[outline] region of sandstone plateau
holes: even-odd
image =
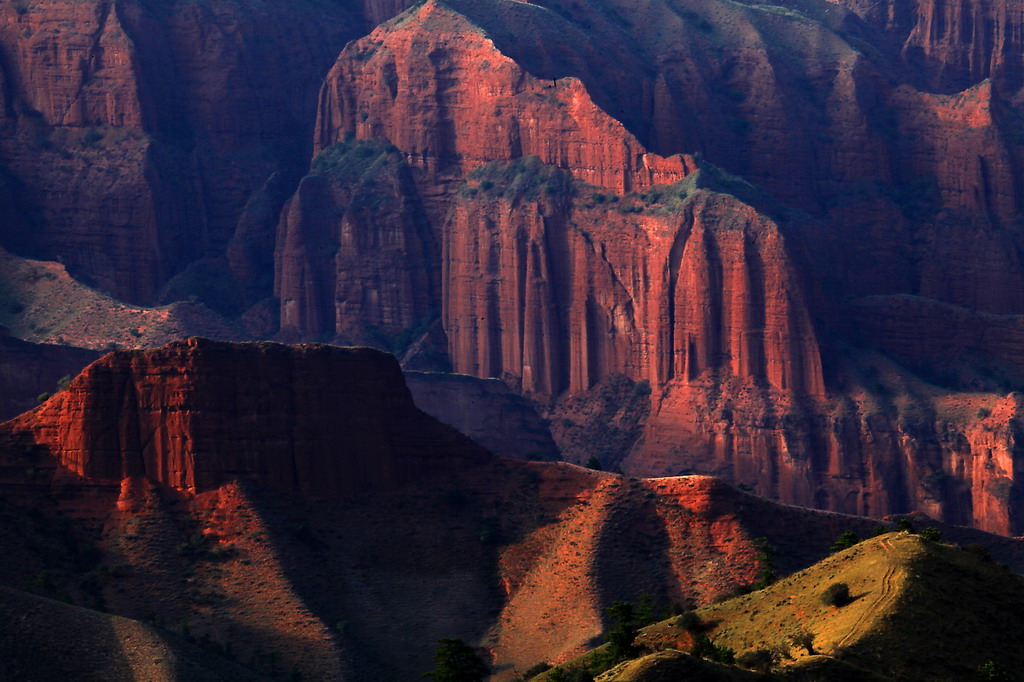
[[[26,614],[48,613],[58,628],[88,627],[95,647],[124,648],[123,665],[142,671],[159,654],[163,664],[148,670],[153,679],[171,679],[174,669],[230,678],[233,664],[261,677],[289,669],[314,679],[411,679],[428,667],[434,640],[457,635],[478,645],[503,680],[541,660],[559,660],[584,650],[604,629],[603,608],[613,601],[647,594],[660,604],[701,605],[753,578],[758,569],[753,538],[766,537],[777,549],[776,569],[788,573],[820,559],[841,530],[868,534],[878,521],[779,505],[702,476],[639,480],[560,463],[526,462],[496,457],[414,408],[396,360],[378,351],[267,344],[228,344],[194,339],[147,351],[120,351],[99,359],[47,403],[0,427],[0,580],[7,585],[109,612],[112,616],[0,589],[0,598]],[[996,557],[1019,568],[1024,557],[1020,542],[968,529],[943,528],[952,540],[986,543]],[[46,639],[29,621],[32,643]]]

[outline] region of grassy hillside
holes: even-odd
[[[1024,579],[980,554],[901,533],[891,533],[861,542],[764,589],[697,610],[694,615],[666,620],[643,629],[635,640],[645,653],[596,677],[601,682],[653,682],[678,679],[695,673],[699,661],[687,654],[705,637],[714,647],[705,646],[704,656],[736,662],[730,672],[719,665],[704,670],[702,679],[745,679],[740,668],[761,672],[771,671],[772,679],[858,679],[959,680],[976,679],[980,670],[1001,676],[982,679],[1020,679],[1016,672],[1024,668],[1024,650],[1019,646],[1024,629]],[[849,599],[830,600],[824,597],[831,586],[843,583],[848,589]],[[569,664],[586,667],[608,650],[605,646]],[[537,679],[554,680],[550,673]]]

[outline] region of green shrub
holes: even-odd
[[[833,552],[838,552],[849,548],[857,544],[860,540],[857,534],[851,530],[847,530],[840,534],[829,549]]]
[[[440,682],[479,682],[485,680],[490,672],[489,668],[470,646],[460,639],[454,638],[444,638],[439,641],[434,657],[435,668],[422,676]]]
[[[767,648],[761,648],[745,652],[736,658],[735,662],[744,667],[766,675],[784,658],[791,658],[788,650],[784,647],[769,647]]]
[[[1011,678],[1004,668],[999,664],[991,660],[989,660],[977,667],[977,679],[985,681],[1009,681]]]
[[[942,538],[942,532],[937,528],[933,527],[929,527],[920,532],[920,538],[933,542],[941,542]]]
[[[560,666],[553,669],[548,675],[549,682],[593,682],[594,678],[592,674],[584,668],[575,666],[567,667]]]
[[[104,134],[98,130],[94,129],[90,129],[83,137],[81,142],[83,147],[94,147],[99,141],[103,139]]]
[[[697,637],[690,651],[691,655],[696,657],[705,659],[724,664],[733,664],[736,660],[735,651],[729,647],[717,645],[706,636],[702,635]]]
[[[634,641],[638,633],[640,623],[635,610],[633,604],[627,601],[618,601],[609,606],[606,613],[613,624],[605,637],[608,644],[609,655],[615,663],[632,658],[640,652],[640,648],[634,645]]]
[[[910,520],[905,518],[899,518],[896,523],[896,530],[900,532],[911,534],[915,534],[918,532]]]
[[[822,595],[822,601],[829,606],[842,607],[851,602],[851,599],[848,585],[845,583],[835,583],[826,588]]]
[[[789,640],[793,645],[803,648],[808,655],[815,655],[814,642],[815,637],[813,633],[803,627],[790,635]]]
[[[527,682],[537,676],[553,668],[550,664],[542,662],[535,665],[529,668],[516,678],[516,682]]]
[[[690,633],[698,633],[702,630],[704,625],[699,615],[694,611],[688,611],[675,618],[674,625]]]
[[[636,382],[633,387],[633,397],[645,397],[651,394],[652,391],[650,382],[646,380],[641,380],[643,381]]]
[[[774,563],[777,552],[775,548],[769,544],[767,538],[762,537],[753,539],[753,545],[758,551],[756,558],[759,565],[759,569],[757,575],[757,580],[750,586],[755,590],[762,589],[774,583],[778,578]]]

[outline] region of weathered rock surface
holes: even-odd
[[[705,189],[704,171],[644,197],[631,196],[610,204],[604,195],[571,197],[577,191],[567,179],[532,163],[473,178],[478,192],[458,200],[444,228],[443,318],[455,371],[484,376],[511,376],[526,393],[546,396],[585,391],[611,374],[623,374],[658,389],[676,376],[692,380],[712,370],[801,394],[819,395],[824,391],[817,345],[799,282],[777,224],[732,196]]]
[[[727,3],[717,0],[520,3],[497,0],[428,1],[341,48],[402,8],[400,3],[157,3],[48,1],[2,8],[1,240],[19,249],[58,258],[105,290],[140,301],[200,293],[235,313],[255,303],[248,324],[272,334],[280,316],[280,339],[369,343],[402,354],[411,348],[467,374],[501,378],[545,405],[548,414],[612,384],[650,390],[649,409],[627,409],[607,463],[646,473],[698,470],[729,476],[787,501],[878,514],[915,508],[1001,532],[1018,532],[1016,408],[1024,302],[1021,111],[1021,9],[1002,1]],[[763,188],[776,202],[735,181],[702,186],[709,161]],[[576,460],[587,449],[582,420],[555,431]],[[881,351],[930,380],[928,385],[850,343]],[[635,420],[640,413],[651,415],[641,437]],[[989,391],[983,396],[957,396],[953,390]]]
[[[306,159],[320,80],[345,42],[368,31],[360,5],[306,1],[285,6],[253,2],[169,3],[47,0],[29,3],[7,3],[0,10],[0,48],[5,88],[0,158],[23,187],[21,212],[35,216],[32,231],[8,222],[0,235],[3,245],[32,256],[58,259],[105,291],[132,302],[155,303],[162,285],[196,259],[223,253],[252,194],[276,171],[294,178]],[[200,282],[190,293],[205,294]]]
[[[1016,13],[995,2],[957,10],[928,3],[892,9],[820,2],[786,8],[693,1],[684,10],[648,3],[535,7],[454,0],[417,7],[346,47],[322,90],[316,143],[321,150],[348,138],[390,141],[405,155],[440,249],[440,316],[454,370],[483,377],[499,377],[541,401],[556,399],[549,412],[624,378],[652,390],[649,421],[642,437],[626,422],[614,441],[628,444],[628,453],[602,453],[631,472],[653,474],[697,471],[730,477],[782,500],[868,514],[924,509],[946,519],[1017,533],[1015,411],[1006,412],[994,454],[971,434],[994,426],[979,416],[998,396],[965,400],[973,407],[943,413],[955,396],[893,369],[895,400],[870,395],[878,383],[852,375],[875,365],[832,339],[856,339],[920,368],[941,343],[890,316],[872,316],[847,300],[910,295],[932,301],[917,310],[964,310],[964,329],[953,342],[965,358],[984,355],[992,368],[1016,367],[1017,316],[1024,308],[1020,239],[1013,226],[1022,198],[1015,180],[1021,166],[1013,64],[1002,57],[1014,42]],[[700,183],[712,170],[686,157],[653,156],[695,150],[810,215],[799,216],[720,173],[716,187]],[[600,437],[570,425],[554,430],[565,452],[601,451]],[[637,175],[641,159],[669,163],[675,175]],[[542,117],[549,135],[540,143],[532,126]],[[952,44],[978,38],[970,56]]]
[[[1014,3],[995,0],[941,2],[937,0],[923,0],[907,3],[885,0],[881,2],[869,2],[865,0],[839,0],[845,6],[888,34],[893,48],[898,49],[903,62],[922,78],[926,85],[934,89],[961,90],[989,77],[1008,92],[1017,93],[1024,84],[1024,75],[1016,56],[1020,53],[1024,10]]]
[[[358,139],[385,138],[400,149],[413,164],[430,172],[460,176],[486,162],[533,156],[550,165],[569,170],[581,180],[619,193],[680,179],[694,166],[685,156],[666,159],[648,153],[624,126],[595,105],[583,84],[576,77],[546,81],[534,77],[497,49],[492,39],[463,15],[440,2],[428,1],[347,46],[327,78],[321,92],[315,141],[317,152],[353,136]]]
[[[395,360],[374,350],[268,344],[230,344],[193,340],[155,350],[112,353],[91,365],[63,392],[36,410],[0,426],[0,540],[0,581],[127,617],[165,623],[189,623],[185,633],[204,643],[207,658],[226,651],[260,675],[287,668],[314,679],[411,679],[429,667],[435,640],[456,635],[478,647],[503,681],[542,660],[559,661],[587,648],[606,626],[603,610],[613,601],[648,595],[660,604],[699,605],[754,579],[759,568],[753,538],[764,537],[778,550],[775,567],[788,573],[821,558],[840,531],[868,534],[879,521],[780,505],[703,476],[639,480],[560,463],[524,462],[496,457],[414,408]],[[1024,559],[1021,542],[969,530],[942,528],[951,540],[989,544],[995,557],[1018,568]],[[139,627],[125,623],[134,648],[158,650]],[[70,612],[70,623],[100,622],[88,613]],[[33,629],[32,646],[46,647],[46,631]],[[1002,404],[993,410],[993,420],[1004,420]],[[112,641],[96,631],[97,647]],[[145,675],[161,680],[159,665]]]
[[[38,405],[37,397],[44,393],[51,393],[57,390],[58,382],[65,377],[70,378],[76,375],[87,365],[99,357],[99,353],[82,348],[25,342],[4,334],[0,327],[0,420],[7,420]]]
[[[228,322],[202,304],[190,302],[179,302],[155,308],[129,305],[104,295],[72,278],[62,263],[18,258],[0,247],[0,323],[9,329],[11,336],[32,342],[66,345],[97,350],[110,350],[116,347],[151,347],[165,344],[173,340],[195,336],[224,340],[246,339],[259,334],[248,331],[245,326]]]
[[[448,424],[495,454],[512,458],[539,461],[558,461],[562,458],[545,422],[541,419],[532,403],[513,391],[502,381],[449,373],[405,371],[405,379],[416,406],[443,423]]]
[[[438,268],[435,239],[407,164],[396,148],[378,141],[336,145],[318,156],[311,173],[302,180],[294,197],[286,204],[278,230],[278,247],[275,266],[275,294],[280,301],[281,338],[328,338],[344,344],[372,344],[400,353],[437,314]]]
[[[212,489],[237,478],[256,481],[267,487],[312,498],[336,498],[372,487],[383,491],[416,480],[423,472],[468,466],[488,460],[488,452],[415,408],[394,358],[374,350],[315,346],[289,347],[272,344],[235,345],[191,338],[156,350],[115,352],[90,365],[72,384],[37,409],[4,425],[5,438],[31,443],[52,455],[61,468],[90,482],[116,484],[129,477],[143,477],[193,494]]]

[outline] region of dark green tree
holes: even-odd
[[[434,657],[435,669],[423,674],[423,677],[431,679],[437,682],[480,682],[486,679],[490,672],[489,668],[470,646],[460,639],[454,638],[444,638],[439,641]]]
[[[735,651],[729,647],[716,645],[712,640],[705,635],[698,635],[691,648],[689,653],[693,656],[725,664],[733,664],[735,661]]]
[[[588,460],[585,466],[590,469],[599,471],[603,470],[600,460],[595,456],[591,456]]]
[[[552,669],[551,665],[545,662],[542,662],[534,665],[521,674],[516,679],[515,677],[516,682],[528,682],[537,676]]]
[[[760,537],[753,540],[753,547],[758,550],[756,557],[759,565],[759,569],[757,573],[757,580],[750,586],[755,590],[762,589],[776,582],[778,578],[775,566],[775,559],[777,552],[773,546],[769,544],[767,538]]]
[[[899,518],[896,523],[896,530],[900,532],[911,534],[916,534],[917,531],[910,520],[905,518]]]
[[[977,667],[977,679],[985,681],[997,681],[1001,682],[1011,680],[1010,676],[1001,665],[991,660],[989,660]]]
[[[639,621],[633,604],[627,601],[617,601],[607,608],[607,615],[613,624],[606,635],[606,640],[609,646],[609,653],[612,659],[617,662],[634,657],[639,653],[639,648],[635,646],[634,642],[639,630]]]
[[[942,533],[938,528],[930,527],[921,531],[920,536],[923,539],[933,542],[941,542],[942,538]]]
[[[851,530],[847,530],[840,534],[836,539],[830,548],[832,552],[838,552],[849,548],[857,544],[860,540],[859,536]]]
[[[553,669],[548,675],[549,682],[593,682],[594,678],[592,674],[584,668],[575,666],[569,667],[564,667],[560,666]]]

